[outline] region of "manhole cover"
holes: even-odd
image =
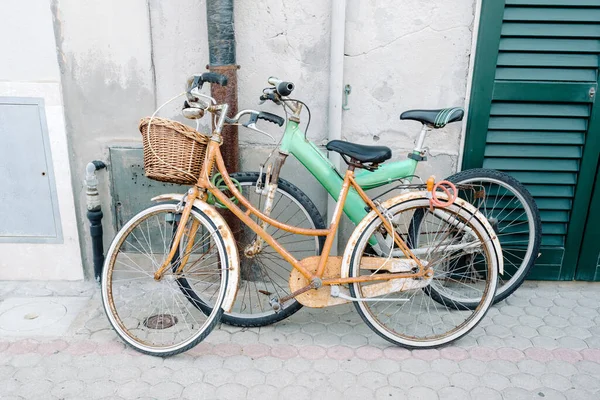
[[[67,313],[67,309],[64,305],[49,301],[43,302],[33,302],[16,306],[0,314],[0,329],[12,332],[24,332],[36,330],[50,326],[61,320]]]
[[[144,322],[145,326],[151,329],[166,329],[171,327],[175,325],[178,321],[177,317],[167,314],[158,314],[147,318]]]

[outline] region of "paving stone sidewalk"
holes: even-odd
[[[110,327],[102,309],[98,286],[92,282],[0,282],[0,303],[13,298],[54,297],[76,297],[86,299],[86,303],[63,336],[0,336],[0,399],[135,399],[139,398],[174,399],[302,399],[306,398],[341,399],[545,399],[600,399],[600,284],[582,283],[528,282],[513,295],[493,308],[475,330],[456,343],[438,350],[409,351],[391,345],[369,330],[350,305],[320,310],[303,309],[288,319],[270,327],[251,329],[234,328],[224,325],[217,327],[206,340],[187,353],[164,359],[142,355],[124,346]]]

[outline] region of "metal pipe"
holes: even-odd
[[[206,4],[207,16],[207,25],[209,49],[209,63],[207,67],[210,71],[219,73],[226,76],[228,80],[226,88],[215,83],[211,85],[211,96],[220,104],[225,104],[229,105],[227,117],[235,116],[238,111],[237,76],[236,51],[234,20],[234,0],[207,0]],[[222,128],[223,152],[223,159],[226,167],[229,172],[239,171],[239,152],[238,129],[237,125],[228,125]],[[239,220],[228,210],[220,211],[234,235],[236,241],[240,241],[242,227]]]
[[[207,67],[210,71],[217,72],[226,76],[228,80],[226,88],[216,84],[211,85],[211,94],[219,104],[229,104],[228,118],[236,115],[238,109],[237,86],[237,78],[236,49],[234,23],[234,0],[206,0],[209,53],[209,63]],[[238,129],[236,125],[229,125],[223,128],[223,157],[229,172],[239,171],[239,160]]]
[[[346,6],[346,0],[337,0],[331,2],[331,26],[330,49],[329,103],[328,112],[328,140],[337,140],[341,139],[342,123],[342,104],[344,88],[344,54],[345,32]],[[335,167],[339,169],[341,160],[339,155],[334,152],[329,152],[329,158]],[[337,202],[330,196],[328,198],[328,219],[331,219]],[[338,237],[336,233],[332,249],[332,255],[337,255],[338,251]]]
[[[103,215],[97,187],[98,183],[97,177],[95,171],[106,168],[106,164],[101,161],[92,161],[86,165],[86,176],[85,180],[86,186],[86,194],[87,216],[90,223],[90,233],[92,240],[93,262],[95,279],[99,283],[101,276],[104,260],[102,219]]]

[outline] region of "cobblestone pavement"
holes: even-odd
[[[293,398],[396,399],[600,399],[600,284],[582,283],[528,282],[507,300],[494,307],[476,329],[456,343],[438,350],[410,351],[390,345],[367,328],[351,306],[317,310],[304,309],[287,320],[270,327],[255,329],[234,328],[223,325],[217,327],[205,341],[186,353],[165,359],[142,355],[124,346],[110,327],[101,307],[98,287],[92,282],[0,282],[0,300],[17,297],[64,296],[88,298],[89,302],[71,325],[66,336],[41,338],[0,337],[0,399],[186,398],[193,399]]]

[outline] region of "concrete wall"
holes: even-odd
[[[0,64],[0,96],[42,98],[44,103],[54,178],[63,234],[63,242],[51,244],[45,243],[0,243],[0,280],[13,279],[56,279],[77,280],[83,277],[79,245],[78,228],[75,217],[73,195],[65,126],[63,100],[61,94],[61,76],[57,60],[50,0],[4,0],[0,17],[0,48],[4,52]],[[27,193],[23,193],[23,200],[34,206],[35,199],[27,200]]]
[[[343,112],[343,139],[364,144],[391,146],[394,160],[402,160],[413,149],[422,124],[414,121],[399,121],[399,114],[410,109],[430,109],[465,106],[476,0],[401,0],[347,0],[344,82],[353,86],[349,101],[350,110]],[[419,164],[417,174],[425,179],[433,173],[439,178],[447,177],[457,171],[463,125],[455,122],[444,128],[432,131],[425,141],[425,147],[429,148],[428,161]],[[344,218],[343,230],[346,237],[350,234],[353,226]]]
[[[77,0],[54,0],[53,6],[69,138],[74,191],[79,225],[86,228],[83,180],[84,164],[93,159],[106,159],[108,145],[128,143],[140,145],[137,121],[182,90],[185,79],[191,73],[204,71],[208,58],[204,0],[181,0],[170,2],[154,0],[107,1]],[[353,87],[349,110],[344,113],[344,139],[366,143],[390,144],[396,159],[404,158],[418,132],[419,124],[399,121],[398,116],[402,109],[462,105],[465,99],[475,0],[432,1],[408,0],[348,0],[344,81]],[[258,98],[270,75],[296,82],[295,95],[311,106],[312,120],[308,136],[322,145],[327,139],[330,1],[314,0],[302,2],[287,0],[269,0],[260,2],[236,1],[235,13],[239,75],[239,108],[257,108]],[[427,141],[432,153],[425,168],[445,177],[456,169],[461,127],[456,124],[432,135]],[[257,170],[269,151],[270,139],[255,133],[240,130],[242,169]],[[326,210],[326,193],[295,163],[291,161],[281,174],[305,190],[322,211]],[[112,237],[108,175],[101,176],[104,208],[106,212],[105,246]],[[86,229],[80,229],[84,261],[89,277],[91,270],[90,244]],[[178,101],[163,109],[160,115],[178,119]],[[279,140],[282,131],[269,124],[263,126]],[[263,105],[262,109],[280,114],[281,110],[273,105]]]

